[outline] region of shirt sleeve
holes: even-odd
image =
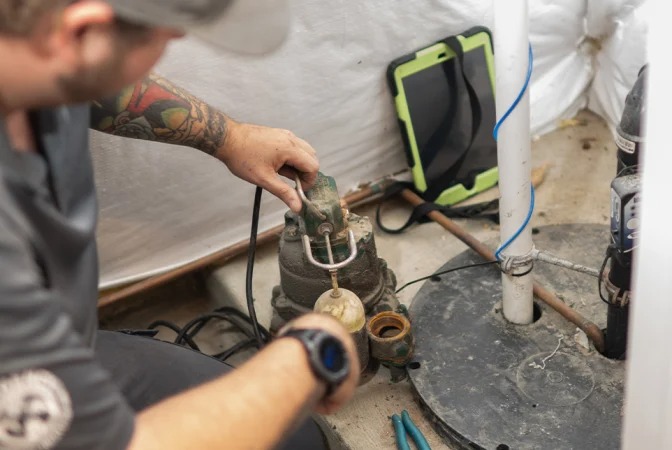
[[[46,283],[30,243],[19,222],[0,208],[0,449],[122,450],[128,447],[134,428],[134,413],[106,371],[97,362],[93,350],[84,344],[59,300],[58,293],[44,287]]]

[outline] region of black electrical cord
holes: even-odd
[[[211,313],[203,315],[193,321],[198,323],[192,323],[193,330],[186,330],[189,332],[184,336],[192,338],[211,320],[218,318],[218,319],[225,320],[239,328],[243,333],[248,334],[249,330],[245,325],[253,326],[253,323],[249,316],[246,315],[235,307],[220,307]],[[270,340],[270,334],[268,330],[262,326],[258,325],[262,336],[266,341]],[[238,318],[244,322],[243,326],[234,318]],[[226,317],[222,317],[222,315],[226,315],[233,316],[233,318]]]
[[[453,268],[438,272],[432,274],[412,281],[407,283],[398,289],[397,289],[395,293],[398,293],[407,287],[413,284],[432,278],[447,274],[453,272],[461,270],[489,265],[497,264],[500,262],[495,260],[489,261],[478,263],[461,266]]]
[[[246,315],[241,311],[233,307],[222,307],[214,310],[216,312],[231,314],[237,316],[251,325],[254,326],[253,320],[247,315]],[[264,327],[257,323],[256,326],[258,327],[262,336],[266,342],[270,340],[271,336],[269,331]]]
[[[529,269],[524,272],[520,273],[511,273],[510,276],[515,277],[523,277],[529,274],[533,271],[534,267],[534,262],[532,262]],[[506,272],[502,270],[503,273],[507,273]]]
[[[603,294],[602,281],[604,275],[604,271],[606,267],[608,262],[612,256],[611,252],[614,245],[610,245],[607,250],[606,255],[601,266],[599,273],[597,283],[598,281],[598,292],[601,300],[608,305],[612,304],[607,298],[605,298]]]
[[[182,330],[179,326],[171,322],[163,320],[158,320],[151,323],[148,327],[148,329],[154,329],[160,326],[162,326],[170,329],[179,335]],[[197,351],[201,351],[197,344],[193,341],[192,336],[185,336],[184,340],[191,348]]]
[[[261,334],[254,304],[252,285],[253,273],[255,257],[257,236],[262,194],[262,188],[257,186],[255,196],[249,245],[248,248],[248,255],[246,279],[246,294],[248,310],[258,348],[260,349],[264,346],[265,342]]]
[[[636,165],[628,166],[625,167],[619,171],[616,177],[617,178],[621,176],[630,175],[638,173],[639,169],[637,163]]]
[[[260,349],[272,339],[269,331],[258,323],[254,302],[252,284],[260,210],[261,205],[262,189],[257,187],[255,196],[248,254],[246,277],[246,295],[249,317],[242,312],[232,307],[222,307],[208,313],[195,318],[182,327],[165,320],[157,320],[150,324],[148,328],[153,329],[162,326],[170,329],[177,334],[174,343],[181,345],[187,345],[197,351],[201,350],[194,340],[196,336],[211,320],[216,319],[226,321],[233,325],[246,335],[249,339],[237,343],[228,350],[212,356],[223,361],[229,358],[235,354],[252,346]]]
[[[177,336],[174,342],[181,345],[187,336],[193,338],[196,334],[190,334],[193,330],[195,328],[200,324],[208,321],[212,319],[219,319],[230,323],[235,326],[247,336],[251,338],[255,337],[254,333],[249,328],[245,322],[241,323],[237,317],[219,313],[207,313],[192,320],[183,327]]]
[[[175,332],[177,336],[173,342],[180,345],[187,345],[197,351],[201,351],[198,345],[193,340],[200,331],[213,319],[224,320],[235,326],[238,330],[245,334],[248,339],[237,343],[228,350],[212,356],[223,361],[231,357],[235,354],[250,347],[257,347],[257,341],[252,328],[252,320],[242,312],[232,307],[221,307],[212,312],[197,317],[189,322],[182,328],[171,322],[164,320],[158,320],[149,325],[148,329],[154,329],[160,326],[168,328]],[[263,338],[267,341],[271,339],[270,332],[264,327],[259,324],[259,331]]]
[[[237,311],[237,313],[241,315],[239,319],[236,315],[230,315],[222,313],[220,309],[215,312],[202,315],[188,322],[183,328],[173,323],[165,320],[158,320],[149,325],[147,329],[154,329],[160,326],[168,328],[175,332],[177,336],[174,340],[175,344],[183,345],[186,344],[194,350],[200,351],[199,347],[193,340],[206,324],[213,319],[218,319],[228,322],[233,325],[241,332],[250,338],[255,338],[254,333],[251,329],[251,323],[245,315]],[[271,335],[265,328],[260,327],[263,336],[267,338]]]
[[[222,361],[225,361],[237,353],[248,348],[252,347],[256,347],[257,343],[256,339],[250,339],[243,341],[239,342],[230,348],[220,353],[212,356]]]

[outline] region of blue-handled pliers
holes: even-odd
[[[397,446],[398,450],[411,450],[407,438],[407,434],[411,436],[416,445],[418,450],[432,450],[424,436],[411,419],[407,411],[404,410],[401,415],[401,419],[396,413],[392,417],[392,421],[395,431]]]

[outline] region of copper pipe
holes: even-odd
[[[583,331],[593,343],[596,349],[601,353],[604,351],[605,346],[603,333],[599,327],[594,323],[585,318],[579,313],[563,302],[558,297],[535,281],[533,285],[533,292],[535,296],[546,303],[546,304]],[[494,252],[488,247],[463,229],[453,221],[438,211],[433,211],[427,214],[433,220],[475,251],[482,257],[487,260],[495,260]],[[402,198],[412,205],[417,207],[425,201],[412,191],[406,189],[401,192]]]
[[[371,200],[376,196],[383,193],[387,185],[391,184],[392,181],[384,180],[378,183],[374,183],[360,188],[359,190],[344,196],[343,200],[349,205],[354,205],[359,206]]]
[[[566,304],[555,295],[537,282],[533,283],[533,292],[535,296],[543,301],[569,321],[574,324],[584,332],[593,343],[598,352],[603,353],[605,349],[604,335],[601,329],[593,322],[585,318],[575,310]]]
[[[98,307],[103,308],[130,296],[138,294],[208,266],[222,264],[246,252],[249,244],[249,238],[219,251],[169,272],[148,278],[139,282],[106,292],[99,298]],[[384,184],[372,184],[342,198],[347,204],[364,203],[372,197],[382,192]],[[284,225],[280,225],[260,234],[257,239],[257,245],[259,246],[276,241],[284,229]]]

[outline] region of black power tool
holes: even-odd
[[[647,70],[646,65],[640,70],[637,80],[626,98],[626,102],[620,123],[617,129],[616,142],[618,149],[617,174],[611,185],[611,239],[600,275],[599,284],[600,296],[608,304],[607,327],[605,334],[605,356],[615,359],[625,359],[626,351],[632,268],[632,256],[638,240],[640,190],[639,155],[643,142],[643,125],[646,111],[645,102],[645,93]]]

